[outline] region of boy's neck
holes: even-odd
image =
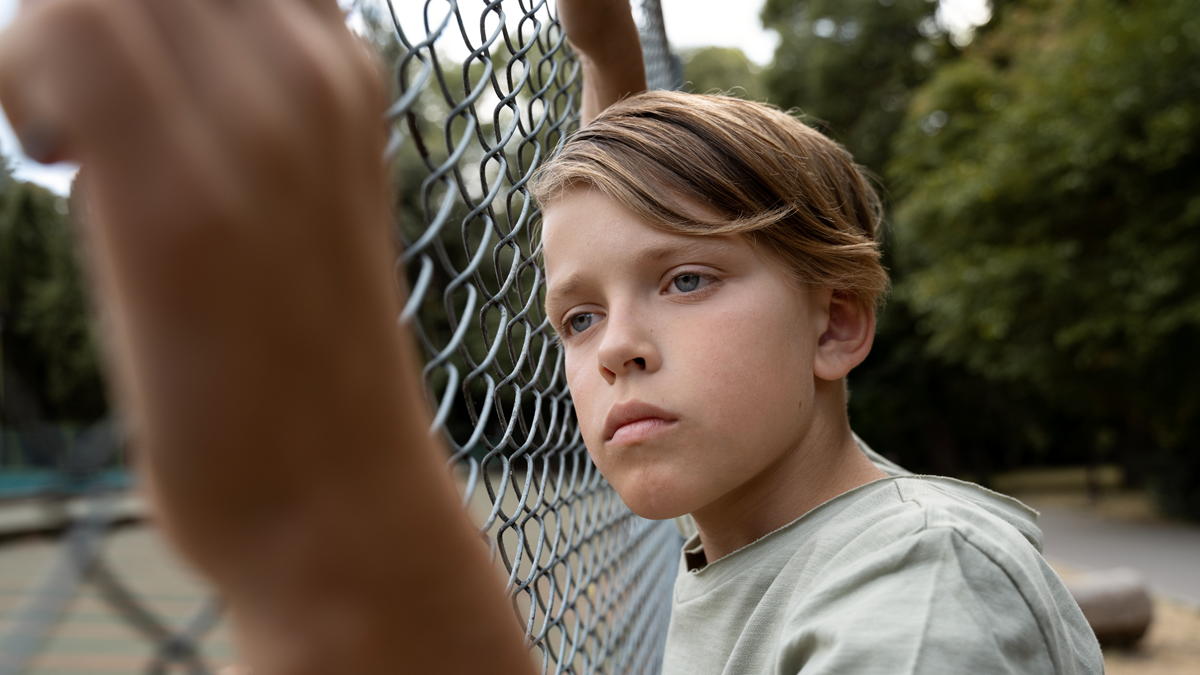
[[[790,523],[821,504],[852,489],[886,476],[860,449],[849,426],[844,395],[817,396],[817,409],[812,428],[799,446],[747,483],[691,514],[697,526],[707,563],[711,563]]]

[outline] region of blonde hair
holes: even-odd
[[[548,205],[577,183],[589,184],[662,230],[689,235],[744,235],[782,260],[799,281],[852,295],[868,307],[880,304],[890,285],[876,237],[882,221],[879,198],[847,150],[784,112],[765,105],[725,96],[656,91],[635,95],[613,105],[570,138],[555,156],[538,169],[530,191],[539,204]]]

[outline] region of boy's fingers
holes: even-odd
[[[294,0],[308,5],[318,12],[318,14],[328,19],[343,22],[344,20],[342,12],[338,4],[337,0]]]
[[[278,4],[282,5],[286,11],[306,10],[312,12],[324,20],[344,24],[345,16],[340,8],[337,0],[278,0]],[[262,0],[231,0],[235,2],[240,2],[247,7],[252,7]],[[208,3],[213,0],[200,0]]]
[[[147,18],[130,0],[41,0],[24,8],[10,28],[0,35],[0,101],[27,150],[39,160],[82,159],[93,150],[116,149],[128,154],[180,89]]]
[[[39,53],[39,40],[30,35],[44,32],[36,27],[41,21],[29,18],[23,10],[10,28],[0,35],[0,103],[21,144],[26,155],[38,161],[46,163],[63,159],[66,143],[64,123],[55,111],[53,85],[41,71],[45,64]]]
[[[86,146],[96,143],[128,153],[131,134],[146,137],[149,123],[165,121],[170,114],[199,114],[201,109],[237,107],[238,91],[251,80],[260,80],[259,89],[281,84],[261,69],[269,62],[285,71],[312,65],[296,58],[295,40],[283,35],[306,23],[313,29],[317,23],[345,32],[342,15],[335,0],[40,0],[25,4],[11,28],[0,38],[0,99],[28,153],[40,161],[81,160]],[[313,30],[300,30],[308,35],[307,44],[329,43],[327,39],[312,40]],[[278,5],[276,12],[263,11],[263,5]],[[317,21],[287,21],[305,15]]]

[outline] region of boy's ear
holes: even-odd
[[[866,358],[872,346],[875,332],[875,315],[873,307],[866,306],[851,294],[825,289],[814,290],[812,297],[827,318],[826,330],[818,339],[814,361],[814,375],[822,380],[835,381],[843,378]]]

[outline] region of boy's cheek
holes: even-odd
[[[741,330],[745,317],[728,319],[674,334],[687,337],[662,341],[664,368],[638,387],[637,396],[682,416],[677,430],[635,447],[606,447],[602,438],[605,418],[614,396],[608,383],[600,376],[594,356],[573,348],[563,363],[582,436],[595,465],[635,513],[648,518],[672,518],[706,506],[750,479],[800,442],[811,422],[813,390],[811,350],[797,344],[795,325],[774,325],[762,320],[752,340]]]
[[[595,438],[602,431],[606,410],[598,413],[595,409],[599,404],[596,394],[597,383],[589,380],[596,380],[600,378],[597,372],[587,372],[595,370],[594,355],[591,369],[587,369],[587,363],[577,349],[566,352],[564,363],[564,374],[571,396],[575,416],[582,436],[590,451],[594,444]]]

